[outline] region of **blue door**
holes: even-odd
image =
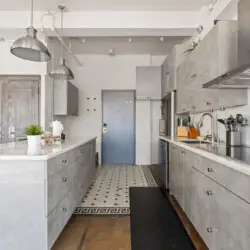
[[[107,164],[111,165],[120,164],[135,164],[135,97],[135,91],[111,91],[103,91],[102,102],[103,123],[102,126],[102,164]]]

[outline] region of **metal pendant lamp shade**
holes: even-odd
[[[51,57],[49,52],[46,46],[40,41],[36,38],[36,36],[37,30],[32,27],[30,27],[26,29],[27,31],[27,35],[16,40],[14,42],[12,45],[10,50],[12,54],[22,59],[32,61],[38,62],[42,62],[49,61]]]
[[[31,26],[25,30],[27,30],[27,35],[16,40],[15,40],[10,49],[11,53],[16,56],[22,59],[38,62],[42,62],[50,60],[51,56],[46,46],[40,41],[36,38],[37,31],[33,26],[33,0],[31,0]]]
[[[61,56],[59,64],[55,66],[51,72],[50,71],[49,76],[56,80],[73,80],[74,78],[74,76],[72,72],[65,64],[65,59],[62,57]]]
[[[56,80],[73,80],[74,78],[74,77],[73,73],[70,68],[67,67],[65,63],[65,59],[63,57],[63,48],[61,43],[61,55],[60,59],[59,64],[55,66],[49,74],[49,76]],[[63,12],[65,8],[64,6],[59,6],[59,8],[61,12],[61,36],[63,32]]]

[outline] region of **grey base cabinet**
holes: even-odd
[[[95,157],[95,139],[68,150],[46,160],[40,159],[32,159],[18,160],[0,160],[0,179],[1,197],[2,201],[1,206],[0,220],[1,224],[0,229],[0,249],[13,250],[19,249],[26,250],[47,250],[51,249],[57,239],[77,207],[81,202],[96,174]]]
[[[217,163],[211,160],[172,144],[170,144],[169,158],[170,158],[169,166],[170,186],[170,192],[176,199],[206,244],[210,250],[248,250],[250,245],[250,204],[249,200],[250,188],[250,177],[244,174]]]
[[[170,149],[169,160],[169,185],[171,193],[172,194],[173,194],[180,205],[183,209],[184,203],[184,188],[183,190],[184,180],[183,161],[183,151],[180,147],[176,147],[175,145],[170,144],[169,151]]]

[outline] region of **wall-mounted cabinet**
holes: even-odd
[[[226,108],[244,105],[248,104],[247,91],[240,89],[229,90],[222,89],[218,90],[210,89],[203,89],[203,84],[231,70],[237,66],[237,42],[238,28],[237,21],[220,21],[215,26],[205,37],[200,43],[179,66],[177,70],[177,113],[192,112],[197,113],[207,111],[213,109],[218,109],[222,107]]]
[[[55,81],[54,84],[54,115],[70,115],[77,116],[78,114],[78,102],[79,104],[78,97],[78,88],[71,83],[72,82],[62,81]]]
[[[177,68],[179,64],[186,59],[187,55],[182,52],[189,48],[188,47],[188,43],[182,43],[184,44],[175,45],[173,49],[171,54],[166,58],[162,65],[162,97],[163,99],[166,95],[174,90],[176,90],[177,86],[176,81],[177,83]]]
[[[161,86],[162,68],[159,66],[148,66],[144,67],[137,67],[136,70],[136,97],[139,98],[148,98],[158,100],[162,99],[161,98]]]

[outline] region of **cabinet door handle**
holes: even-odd
[[[214,195],[213,194],[213,192],[209,190],[209,191],[206,192],[208,196]]]
[[[207,232],[210,233],[214,232],[213,231],[213,228],[207,228]]]
[[[62,160],[63,165],[64,164],[67,163],[67,160]]]
[[[62,182],[67,182],[67,178],[63,177],[65,178],[62,178]]]
[[[212,168],[207,168],[207,171],[210,172],[214,172]]]
[[[67,212],[67,209],[65,208],[61,209],[64,211],[62,212]]]

